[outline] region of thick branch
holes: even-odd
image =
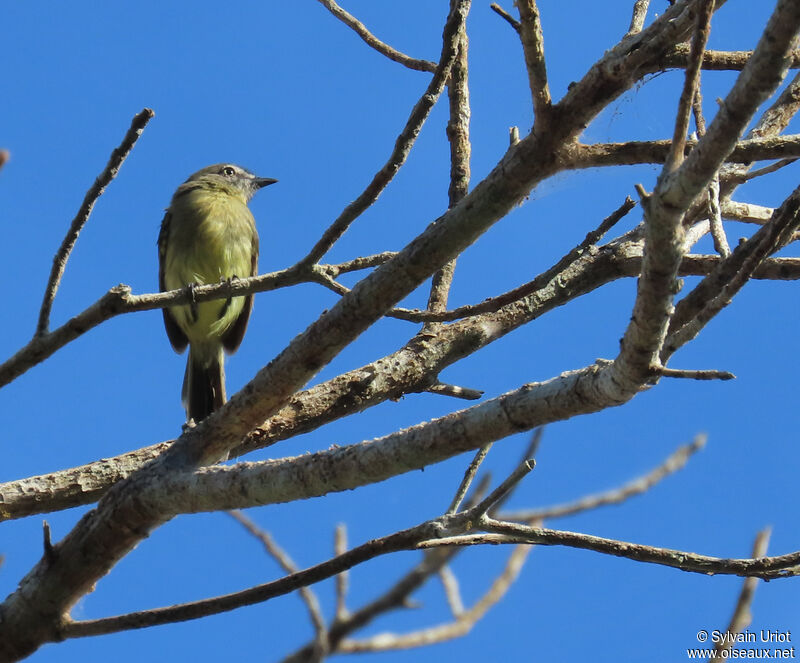
[[[630,141],[623,143],[614,143],[583,145],[577,145],[569,155],[568,168],[575,169],[609,166],[647,164],[662,164],[666,160],[671,143],[668,139],[655,141]],[[760,160],[790,158],[800,157],[800,134],[763,138],[753,138],[739,141],[725,159],[726,163],[748,163]],[[687,140],[685,150],[686,155],[697,146],[697,140]]]
[[[552,102],[547,78],[542,27],[538,7],[535,0],[516,0],[516,5],[520,13],[520,38],[522,43],[537,127],[537,131],[545,131],[548,123]]]
[[[622,349],[615,365],[614,384],[638,384],[651,367],[660,365],[659,356],[666,335],[675,289],[675,280],[683,253],[683,216],[693,201],[706,187],[734,147],[739,136],[758,107],[778,86],[786,70],[787,56],[793,45],[800,21],[800,6],[790,0],[780,0],[750,61],[737,80],[705,134],[680,167],[672,172],[666,167],[653,194],[644,204],[646,223],[645,256],[633,315],[622,342]]]
[[[596,253],[586,253],[529,296],[507,305],[494,312],[462,321],[439,331],[424,343],[413,341],[395,353],[370,364],[348,372],[294,396],[289,404],[246,436],[242,444],[232,450],[232,456],[240,456],[248,452],[317,428],[331,421],[419,389],[426,376],[436,374],[450,364],[503,336],[520,325],[617,278],[638,276],[641,270],[641,246],[634,243],[616,243],[616,250],[605,247]],[[129,476],[168,447],[171,442],[164,442],[135,451],[63,471],[0,484],[0,520],[18,518],[33,514],[58,510],[96,501],[115,483]],[[763,261],[751,277],[757,279],[800,280],[800,258],[772,258]],[[717,255],[686,255],[682,260],[679,274],[704,276],[713,272],[721,262]]]
[[[741,71],[746,66],[754,51],[722,51],[708,50],[703,53],[701,67],[707,70],[728,70]],[[689,60],[689,53],[690,49],[688,45],[680,44],[671,51],[660,61],[658,69],[652,71],[670,68],[685,68]],[[800,67],[800,51],[794,50],[789,55],[789,67],[794,68]]]

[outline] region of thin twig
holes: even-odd
[[[716,251],[724,258],[730,255],[730,249],[723,225],[720,202],[720,184],[718,172],[709,184],[707,197],[708,201],[709,228]],[[706,131],[706,125],[702,107],[702,97],[700,88],[698,83],[692,106],[698,136],[702,137]]]
[[[535,467],[535,460],[531,458],[522,461],[508,477],[493,491],[486,497],[474,506],[460,514],[469,520],[475,517],[483,516],[487,513],[496,505],[507,498],[516,487],[522,479],[526,477]]]
[[[400,531],[388,536],[375,539],[319,564],[276,580],[241,591],[198,601],[94,620],[78,621],[65,621],[61,627],[61,636],[65,638],[91,636],[195,619],[232,610],[243,606],[256,604],[278,596],[286,595],[298,589],[331,577],[375,557],[393,552],[415,548],[418,542],[435,535],[441,528],[435,519],[413,528]]]
[[[705,278],[677,304],[670,321],[667,341],[662,352],[662,361],[666,360],[675,350],[696,337],[705,324],[724,308],[751,277],[767,256],[783,246],[790,240],[800,224],[800,187],[798,187],[774,213],[772,219],[758,230],[748,241],[738,246],[728,258],[719,262],[714,272]]]
[[[745,173],[734,175],[730,177],[731,183],[742,184],[753,179],[775,172],[797,161],[797,158],[789,158],[785,159],[782,159],[770,165]]]
[[[451,503],[445,514],[455,514],[460,506],[469,489],[472,482],[480,466],[491,448],[491,443],[482,447],[478,450],[470,463]]]
[[[665,164],[665,172],[674,172],[682,162],[684,153],[692,105],[696,92],[699,87],[702,56],[708,39],[710,28],[710,20],[713,13],[715,0],[702,0],[698,13],[696,30],[693,36],[685,76],[683,89],[680,97],[671,149]]]
[[[656,366],[651,369],[654,376],[686,379],[703,380],[720,380],[724,381],[737,378],[734,374],[728,371],[713,370],[681,369],[670,368],[663,366]]]
[[[737,634],[741,633],[750,625],[752,618],[750,610],[758,583],[758,579],[753,577],[744,579],[737,602],[726,632],[730,637],[723,638],[716,641],[715,648],[717,654],[715,658],[724,659],[723,650],[730,650]],[[760,558],[766,556],[767,549],[771,533],[770,528],[766,528],[756,535],[752,551],[752,558]]]
[[[415,322],[438,321],[451,321],[498,310],[507,304],[523,298],[544,286],[565,268],[576,260],[590,247],[596,244],[604,235],[636,206],[636,202],[627,196],[622,205],[610,215],[604,219],[596,229],[588,233],[582,242],[565,255],[554,265],[531,281],[503,294],[487,299],[480,303],[462,306],[452,310],[438,313],[416,309],[395,308],[387,312],[387,316]]]
[[[270,534],[262,529],[252,520],[239,510],[231,510],[226,512],[253,536],[261,542],[267,552],[287,574],[298,573],[298,568],[291,558],[277,543]],[[327,630],[325,620],[318,599],[313,591],[308,586],[299,588],[299,593],[308,610],[310,618],[316,634],[316,639],[323,651],[327,650]]]
[[[461,26],[468,8],[468,2],[460,11],[451,11],[444,29],[442,50],[440,61],[428,86],[413,108],[405,125],[398,137],[388,160],[375,175],[370,183],[358,197],[346,207],[335,221],[331,224],[301,263],[306,266],[318,262],[361,214],[374,203],[405,162],[422,126],[440,95],[448,79],[459,50],[459,38]]]
[[[545,426],[540,426],[532,431],[531,438],[527,447],[523,455],[523,460],[534,458],[538,452],[543,436],[545,430]]]
[[[336,595],[335,622],[340,622],[344,620],[349,616],[349,612],[346,606],[346,599],[348,590],[349,578],[349,574],[346,569],[336,575],[335,585]],[[334,555],[337,556],[343,555],[347,549],[347,529],[345,523],[338,523],[335,530],[334,547]]]
[[[511,553],[502,572],[493,582],[489,589],[471,608],[460,613],[452,622],[423,629],[408,634],[379,634],[362,640],[344,639],[336,651],[341,653],[372,652],[405,649],[439,643],[465,635],[486,613],[491,607],[499,602],[516,580],[526,559],[532,548],[531,546],[518,546]]]
[[[394,251],[386,251],[381,253],[368,256],[358,257],[348,261],[335,265],[329,265],[323,264],[317,266],[323,271],[333,278],[341,274],[379,266],[390,260],[398,253]]]
[[[464,613],[464,608],[459,587],[458,579],[452,571],[450,567],[446,565],[439,570],[438,575],[441,581],[444,590],[448,605],[454,618],[457,618]]]
[[[731,251],[725,232],[722,220],[722,216],[720,202],[720,190],[719,175],[715,175],[708,187],[708,206],[710,226],[710,231],[712,236],[714,247],[717,252],[722,258],[726,258],[730,255]]]
[[[512,28],[519,33],[521,29],[520,22],[497,3],[490,4],[490,8],[502,18],[507,21]]]
[[[145,108],[135,116],[121,144],[113,150],[107,165],[86,194],[78,212],[72,221],[69,229],[53,260],[53,264],[41,307],[35,336],[42,336],[48,332],[52,305],[71,252],[84,225],[86,224],[96,202],[110,182],[115,178],[122,164],[129,154],[147,124],[154,114],[151,109]]]
[[[706,125],[703,110],[702,92],[698,84],[698,87],[695,91],[694,97],[692,103],[692,110],[697,130],[697,136],[702,137],[706,132]]]
[[[371,47],[388,58],[413,70],[433,73],[436,69],[436,63],[426,60],[413,58],[395,49],[377,38],[358,20],[341,7],[333,0],[319,0],[333,15],[351,28]]]
[[[666,477],[682,469],[692,455],[704,447],[707,439],[705,435],[697,435],[691,443],[680,447],[658,466],[646,474],[618,488],[597,494],[586,496],[573,502],[536,509],[505,512],[495,516],[498,520],[527,522],[528,523],[569,516],[609,505],[619,504],[634,496],[645,493]]]
[[[450,562],[462,550],[456,549],[426,551],[421,562],[408,571],[380,596],[362,607],[331,627],[330,636],[332,651],[340,651],[339,644],[347,635],[365,626],[382,614],[394,609],[408,607],[411,594],[424,584],[431,577]],[[491,479],[489,473],[485,473],[477,483],[474,489],[464,502],[464,509],[468,511],[483,498]],[[313,653],[310,643],[286,658],[283,663],[298,663],[305,660]]]
[[[308,282],[320,283],[340,294],[344,288],[331,279],[333,275],[372,267],[385,263],[397,253],[385,252],[380,254],[358,258],[336,265],[310,265],[297,264],[283,270],[246,278],[233,280],[158,293],[133,295],[127,285],[120,285],[112,288],[93,304],[55,330],[35,337],[14,355],[0,365],[0,387],[4,386],[69,343],[95,327],[116,316],[141,311],[159,309],[192,301],[201,302],[269,291]]]
[[[471,173],[470,163],[471,147],[469,131],[471,114],[468,81],[468,40],[465,28],[462,24],[458,56],[453,65],[448,86],[449,114],[446,132],[450,149],[450,181],[448,195],[450,209],[459,203],[468,193]],[[433,275],[427,309],[434,312],[440,312],[446,310],[456,264],[455,259],[448,262]],[[425,331],[434,331],[436,323],[427,323]]]
[[[483,395],[485,391],[438,382],[426,388],[426,392],[448,396],[466,400],[479,400]]]
[[[52,562],[56,555],[54,548],[51,541],[51,530],[48,522],[45,519],[42,523],[43,529],[43,545],[45,558]]]

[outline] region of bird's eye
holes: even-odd
[[[222,169],[222,173],[227,176],[233,176],[235,173],[235,169],[230,166],[226,166]]]

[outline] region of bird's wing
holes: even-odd
[[[184,351],[188,344],[188,339],[170,312],[167,308],[162,308],[164,323],[168,338],[174,350],[179,353]],[[162,292],[166,290],[165,285],[165,276],[167,244],[169,235],[169,226],[171,218],[171,213],[167,211],[162,222],[158,238],[159,270],[159,288]]]
[[[244,305],[238,317],[222,337],[222,343],[225,350],[229,354],[235,352],[241,343],[246,330],[253,306],[253,293],[245,297]],[[259,241],[258,236],[254,230],[252,241],[251,268],[250,276],[256,276],[258,272]]]

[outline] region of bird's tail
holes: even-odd
[[[221,346],[207,359],[204,353],[198,353],[190,346],[182,392],[182,401],[187,413],[187,420],[193,420],[197,424],[226,402],[223,350]]]

